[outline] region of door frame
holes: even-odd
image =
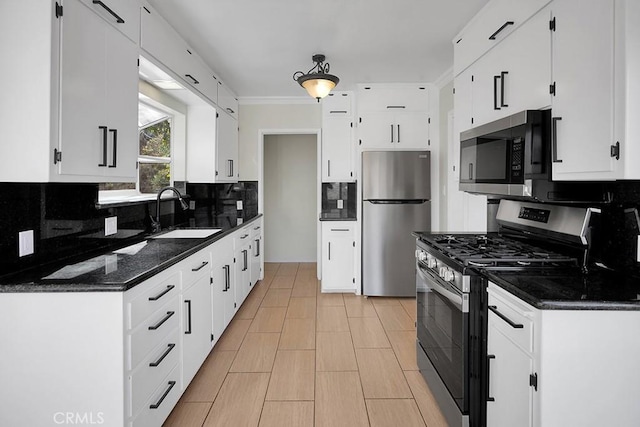
[[[321,128],[304,128],[300,129],[288,128],[280,129],[258,129],[258,187],[258,211],[264,214],[264,152],[265,136],[276,135],[316,135],[317,165],[316,170],[317,174],[316,181],[316,218],[320,218],[321,208],[321,176],[322,172],[321,145]],[[317,220],[316,225],[317,244],[316,251],[317,273],[317,278],[321,280],[321,249],[322,249],[320,220]]]

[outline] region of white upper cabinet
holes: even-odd
[[[215,182],[238,182],[239,175],[238,164],[238,127],[237,120],[231,115],[221,110],[218,115],[217,122],[217,142]]]
[[[515,30],[497,47],[491,50],[468,69],[472,75],[473,105],[472,109],[473,125],[477,126],[527,109],[538,109],[550,107],[551,99],[550,89],[551,73],[551,45],[549,25],[550,17],[550,9],[543,9]]]
[[[140,44],[141,49],[150,55],[185,85],[201,94],[213,103],[218,103],[218,81],[212,71],[207,67],[199,56],[189,47],[175,30],[153,9],[148,6],[143,6],[141,13]]]
[[[238,100],[229,88],[220,81],[218,84],[218,104],[222,110],[232,117],[237,120],[238,118]]]
[[[421,85],[390,84],[388,85],[360,85],[358,91],[358,145],[361,150],[378,149],[386,150],[391,149],[428,149],[430,145],[429,128],[430,123],[428,85]]]
[[[65,2],[62,20],[60,131],[59,151],[63,152],[58,163],[60,174],[82,177],[95,176],[110,180],[135,180],[137,153],[137,113],[138,105],[137,46],[75,0]]]
[[[557,180],[615,179],[617,162],[611,155],[611,146],[615,144],[614,135],[614,82],[615,0],[555,0],[551,6],[555,29],[552,33],[552,75],[555,86],[555,95],[552,100],[554,156],[553,178]]]
[[[336,91],[322,100],[323,119],[322,126],[322,182],[352,182],[356,179],[354,171],[354,140],[353,101],[353,92],[340,92]]]
[[[488,3],[469,23],[454,40],[455,55],[454,60],[454,75],[457,75],[488,51],[506,39],[509,34],[514,31],[531,16],[552,0],[493,0]]]
[[[129,33],[114,22],[111,14],[104,15],[102,10],[95,10],[93,4],[78,0],[66,0],[63,5],[56,3],[12,2],[0,21],[0,49],[20,67],[3,67],[2,80],[9,82],[29,81],[28,85],[7,85],[3,97],[15,100],[3,113],[0,124],[5,132],[5,142],[0,149],[0,181],[17,182],[131,182],[136,180],[137,145],[138,59],[137,45],[123,34]],[[139,18],[122,12],[127,26],[132,26],[135,33],[139,27]],[[114,3],[105,2],[113,10],[123,11]]]
[[[84,3],[96,13],[128,37],[128,38],[137,43],[139,37],[140,7],[137,1],[127,0],[80,0]]]

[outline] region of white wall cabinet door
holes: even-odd
[[[554,180],[581,180],[614,179],[616,170],[616,159],[611,156],[611,147],[614,143],[614,0],[555,0],[551,6],[556,29],[552,33],[552,77],[556,86],[555,95],[552,99],[553,123],[555,138],[556,153],[552,167]]]
[[[251,252],[251,246],[250,231],[245,227],[235,238],[235,260],[236,258],[235,269],[236,273],[235,278],[235,300],[237,304],[237,309],[244,302],[251,288],[250,262]]]
[[[103,181],[105,174],[114,180],[135,179],[137,152],[137,46],[119,32],[115,30],[101,18],[76,0],[66,2],[62,21],[60,137],[58,149],[62,152],[59,167],[59,174],[80,176],[89,181]]]
[[[228,114],[236,120],[238,120],[238,101],[233,93],[229,89],[228,87],[221,82],[218,82],[218,104],[222,111],[226,112]]]
[[[397,128],[395,149],[428,149],[431,144],[429,131],[430,129],[430,119],[428,113],[424,112],[397,112],[395,115],[395,121]]]
[[[353,123],[351,118],[347,117],[324,117],[322,128],[322,182],[354,182],[353,163]]]
[[[354,277],[355,279],[355,225],[347,222],[322,222],[322,275],[321,288],[322,292],[353,292],[355,289]]]
[[[185,388],[193,378],[210,351],[213,343],[211,339],[212,329],[211,317],[212,309],[211,302],[210,275],[203,275],[182,294],[182,333],[183,343],[182,347],[183,355],[183,384]]]
[[[361,114],[358,123],[360,148],[364,150],[371,149],[396,149],[400,150],[407,149],[427,149],[429,146],[429,117],[427,112],[417,112],[403,111],[401,112],[366,112]]]
[[[238,182],[239,173],[238,168],[238,129],[237,120],[232,116],[223,111],[219,111],[217,121],[217,141],[216,146],[217,150],[216,159],[216,182],[220,183],[229,182]]]
[[[124,34],[134,42],[138,43],[139,33],[140,7],[138,3],[127,0],[104,0],[100,2],[96,2],[92,0],[82,0],[86,5],[105,20]]]
[[[487,404],[487,425],[493,427],[532,426],[532,419],[533,389],[529,384],[529,376],[533,370],[533,359],[513,342],[508,336],[504,334],[502,329],[496,326],[496,322],[505,322],[490,311],[489,318],[487,351],[489,356],[489,400]]]

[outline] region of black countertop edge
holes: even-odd
[[[505,280],[498,275],[494,275],[489,271],[480,269],[478,272],[493,283],[519,298],[535,308],[543,310],[598,310],[629,311],[640,311],[640,302],[624,301],[564,300],[548,300],[540,299],[524,291],[520,288]]]
[[[5,293],[48,293],[71,292],[120,292],[128,290],[185,259],[191,255],[240,229],[262,217],[261,213],[254,217],[234,227],[219,232],[205,238],[194,238],[162,239],[169,242],[177,240],[192,243],[191,246],[170,259],[150,269],[144,271],[124,283],[117,282],[91,283],[82,284],[68,282],[63,279],[59,280],[51,280],[44,282],[30,281],[19,283],[0,283],[0,294]],[[177,229],[191,229],[214,228],[218,227],[191,227],[178,225],[164,229],[160,234]],[[139,239],[139,243],[152,237],[151,234]],[[104,254],[111,253],[113,249],[105,250]]]
[[[321,217],[320,216],[319,221],[325,222],[342,221],[357,221],[357,218],[325,218]]]

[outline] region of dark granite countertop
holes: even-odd
[[[627,274],[595,267],[590,270],[589,275],[582,275],[578,269],[556,270],[494,271],[480,270],[481,274],[489,280],[538,309],[589,310],[640,310],[640,279]]]
[[[198,222],[198,226],[184,226],[174,227],[179,229],[198,228],[223,228],[220,232],[206,238],[169,238],[153,239],[150,235],[136,241],[130,241],[127,246],[115,248],[106,252],[63,262],[35,268],[12,275],[0,278],[0,293],[7,292],[78,292],[125,291],[153,276],[242,227],[261,217],[260,214],[236,227]],[[162,232],[170,231],[174,228],[168,228]]]

